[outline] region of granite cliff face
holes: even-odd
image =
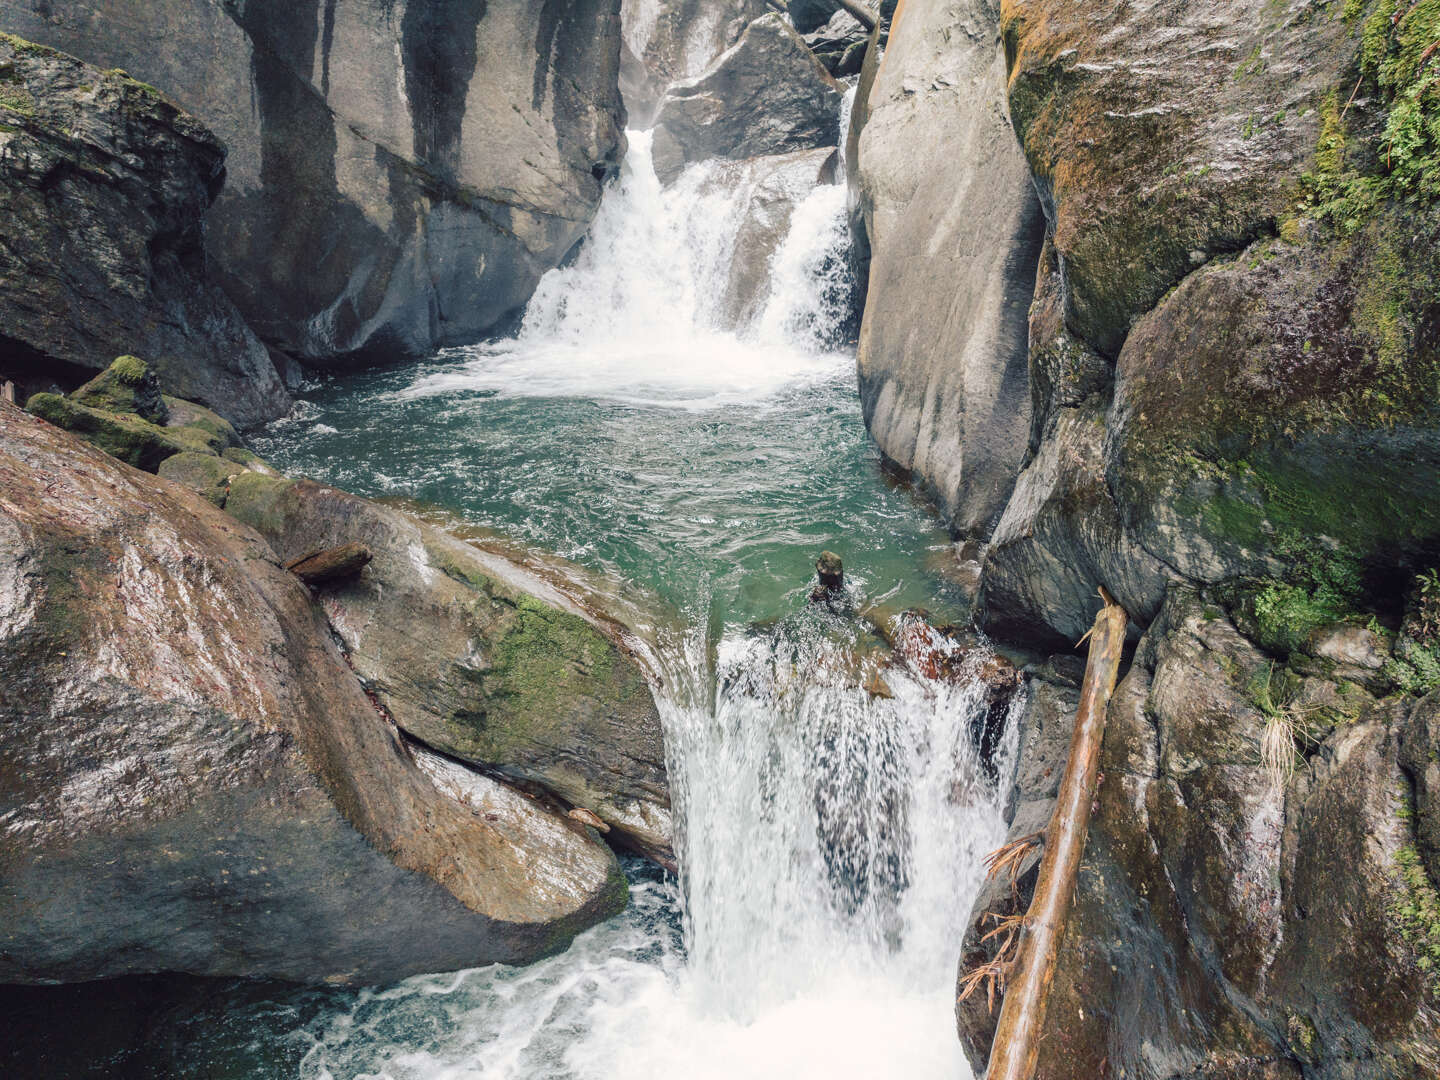
[[[478,340],[523,306],[540,275],[560,262],[582,236],[624,148],[618,81],[620,41],[619,0],[477,0],[373,0],[339,5],[332,0],[174,0],[138,5],[126,1],[2,0],[0,27],[105,67],[119,67],[152,84],[209,126],[229,149],[228,179],[211,216],[210,250],[219,281],[261,338],[306,363],[336,366],[427,354],[437,345]]]
[[[0,215],[4,221],[4,243],[0,245],[0,376],[17,382],[22,394],[60,384],[72,388],[122,354],[143,353],[173,392],[213,407],[240,425],[271,419],[289,409],[290,399],[270,357],[227,298],[209,279],[205,248],[206,213],[225,180],[225,151],[213,134],[154,89],[115,71],[104,72],[41,46],[0,35]]]

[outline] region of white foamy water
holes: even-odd
[[[791,386],[827,379],[854,361],[847,353],[824,350],[821,344],[845,313],[836,299],[826,306],[820,294],[840,295],[846,245],[843,186],[818,186],[795,209],[790,230],[773,256],[769,293],[756,324],[731,327],[725,308],[734,251],[753,195],[753,183],[727,162],[708,162],[690,167],[670,188],[662,188],[650,161],[651,132],[629,132],[630,148],[615,186],[608,191],[578,259],[570,267],[546,273],[528,307],[520,334],[513,340],[447,351],[452,363],[417,380],[403,395],[417,397],[466,391],[529,397],[581,397],[696,410],[764,400]],[[812,274],[824,268],[824,282]]]

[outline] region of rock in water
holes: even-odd
[[[233,479],[225,509],[260,532],[283,558],[294,559],[322,544],[362,543],[374,556],[363,575],[331,584],[323,595],[323,605],[354,667],[399,726],[430,747],[548,789],[570,805],[587,807],[616,829],[623,842],[663,863],[673,862],[669,795],[661,720],[645,675],[633,656],[549,585],[524,570],[394,510],[314,482],[268,478],[252,471]]]
[[[620,0],[497,0],[443,3],[436,0],[299,0],[146,0],[48,0],[44,5],[2,0],[6,28],[106,67],[123,67],[167,94],[214,129],[230,150],[228,178],[211,217],[210,250],[222,285],[262,338],[293,356],[331,366],[428,353],[438,344],[476,340],[527,301],[541,274],[560,263],[582,235],[625,148],[619,86]]]
[[[778,14],[769,14],[751,23],[740,40],[699,76],[670,86],[657,112],[653,155],[656,172],[664,184],[672,182],[689,163],[718,157],[736,159],[837,145],[841,89],[790,25]]]
[[[116,71],[103,72],[62,54],[0,33],[0,214],[7,242],[0,246],[0,373],[25,388],[44,389],[57,381],[71,388],[121,354],[138,352],[169,392],[203,403],[241,425],[275,418],[291,404],[270,356],[226,297],[206,280],[204,240],[207,212],[225,178],[225,149],[212,133],[153,89]]]
[[[816,563],[816,570],[821,586],[828,590],[837,591],[843,588],[843,565],[841,557],[833,551],[826,550],[821,553]]]
[[[871,248],[868,294],[859,345],[860,390],[866,423],[883,453],[932,488],[953,525],[970,534],[986,533],[1003,507],[1022,462],[1029,422],[1026,319],[1043,232],[1043,215],[1006,114],[1006,69],[995,6],[980,0],[952,0],[902,7],[893,26],[888,49],[865,102],[857,102],[856,116],[864,120],[857,145],[858,167],[852,178]]]
[[[158,970],[353,984],[389,982],[414,973],[532,959],[563,946],[575,932],[623,908],[628,890],[612,852],[522,797],[470,772],[486,792],[476,805],[440,791],[363,692],[307,592],[258,535],[198,496],[134,470],[10,405],[0,404],[0,982],[77,981]]]
[[[365,545],[352,542],[308,555],[288,564],[286,568],[308,585],[313,587],[338,581],[357,575],[371,562],[373,555]]]

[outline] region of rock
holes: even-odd
[[[864,58],[866,44],[870,34],[852,15],[844,11],[837,11],[827,22],[817,29],[803,35],[807,46],[831,75],[837,78],[858,73]]]
[[[88,407],[114,413],[129,413],[151,423],[163,426],[169,421],[169,411],[162,394],[160,382],[154,370],[141,359],[128,355],[116,358],[106,370],[71,393],[71,399]]]
[[[1313,656],[1332,661],[1340,665],[1375,671],[1381,669],[1389,658],[1391,651],[1379,634],[1364,627],[1349,625],[1338,625],[1316,632],[1307,643],[1307,651]]]
[[[687,164],[716,157],[738,159],[837,145],[841,89],[806,48],[804,40],[776,13],[752,21],[739,40],[699,76],[671,85],[656,115],[653,156],[657,174],[665,185],[674,181]]]
[[[653,0],[647,3],[622,4],[624,40],[621,69],[621,86],[630,128],[648,128],[668,85],[697,75],[738,40],[747,25],[770,10],[765,0]]]
[[[843,565],[841,557],[837,554],[828,550],[822,552],[816,563],[816,569],[819,580],[821,586],[828,590],[837,591],[843,589]]]
[[[244,471],[243,466],[222,457],[190,451],[186,451],[167,457],[160,463],[156,472],[163,479],[169,480],[199,494],[215,506],[223,508],[232,478]]]
[[[720,186],[744,200],[739,226],[729,253],[729,275],[724,292],[715,300],[715,326],[724,329],[743,330],[751,328],[762,317],[771,294],[773,258],[789,234],[795,210],[818,185],[834,182],[835,152],[822,148],[725,163],[708,176],[700,189],[701,194]]]
[[[386,983],[420,972],[526,961],[561,948],[576,932],[624,907],[627,886],[611,851],[557,816],[489,779],[462,769],[466,783],[486,794],[469,805],[439,789],[363,691],[306,591],[257,534],[184,489],[135,471],[53,427],[0,403],[0,861],[0,982],[21,983],[92,980],[137,973],[169,971],[355,985]]]
[[[207,278],[204,245],[207,211],[225,179],[225,149],[212,133],[153,89],[118,72],[103,72],[62,54],[6,35],[0,37],[0,210],[8,242],[0,250],[0,372],[27,389],[73,388],[121,354],[139,353],[167,390],[211,406],[239,424],[252,424],[284,414],[291,402],[266,350],[228,300]]]
[[[882,453],[932,489],[956,530],[987,536],[1004,506],[1022,462],[1029,419],[1026,318],[1042,239],[1043,216],[1005,112],[1006,69],[994,6],[975,0],[903,7],[890,32],[889,46],[861,106],[853,181],[870,247],[869,284],[859,346],[860,389],[866,422]]]
[[[602,833],[607,833],[611,831],[611,827],[590,810],[578,807],[571,809],[568,813],[569,817],[589,827],[597,829]]]
[[[150,423],[132,414],[106,412],[58,395],[43,393],[32,396],[26,406],[27,410],[55,425],[79,436],[114,457],[144,471],[155,472],[163,461],[176,454],[193,453],[215,456],[240,442],[230,423],[202,407],[172,398],[164,398],[169,421],[165,426]]]
[[[840,5],[833,0],[787,0],[785,7],[792,23],[796,30],[803,34],[811,33],[823,26],[840,11]]]
[[[402,730],[434,749],[519,780],[539,784],[570,805],[588,807],[614,828],[625,844],[673,865],[669,796],[661,722],[645,675],[615,628],[592,617],[545,583],[514,566],[389,508],[310,481],[277,480],[248,471],[233,480],[225,509],[263,535],[283,560],[293,560],[320,547],[359,542],[374,555],[363,575],[329,585],[321,601],[355,671]]]
[[[365,545],[357,543],[348,543],[311,554],[287,564],[286,568],[308,586],[317,587],[356,576],[371,562],[373,555]]]
[[[4,23],[16,32],[107,67],[122,67],[160,89],[211,127],[230,150],[227,181],[209,220],[209,245],[218,279],[264,341],[312,365],[341,366],[430,353],[436,345],[480,340],[527,301],[541,274],[559,264],[581,238],[623,150],[623,107],[619,100],[620,0],[493,0],[471,3],[388,0],[215,3],[198,0],[50,0],[42,5],[3,0]],[[108,352],[153,354],[138,339]],[[189,388],[172,385],[171,391],[195,399]]]
[[[1354,689],[1351,719],[1311,708],[1307,702],[1339,699],[1332,684],[1316,678],[1292,679],[1240,636],[1230,622],[1186,590],[1172,590],[1111,702],[1101,766],[1102,778],[1074,908],[1055,976],[1042,1045],[1064,1050],[1044,1057],[1045,1076],[1067,1080],[1103,1074],[1294,1077],[1356,1078],[1424,1076],[1440,1024],[1435,985],[1418,960],[1424,945],[1397,915],[1396,888],[1425,890],[1430,872],[1406,854],[1432,838],[1433,823],[1410,817],[1397,793],[1408,791],[1400,749],[1415,727],[1405,702],[1382,704]],[[1304,708],[1314,743],[1304,749],[1309,762],[1279,791],[1261,766],[1259,744],[1269,722],[1256,701]],[[982,1003],[961,1010],[961,1034],[978,1075],[990,1046]],[[1052,795],[1052,766],[1017,779],[1015,831],[1034,828],[1035,813],[1022,826],[1019,809]],[[976,908],[966,950],[974,952],[982,910]],[[1022,877],[1014,904],[1028,904],[1031,882]]]

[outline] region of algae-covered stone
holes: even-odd
[[[363,575],[326,588],[324,606],[355,668],[402,729],[437,749],[543,786],[569,803],[595,811],[624,841],[664,862],[673,859],[662,725],[645,673],[619,640],[541,579],[399,512],[314,482],[277,479],[247,471],[232,481],[225,509],[264,535],[284,561],[298,559],[320,548],[360,542],[374,555]]]
[[[243,466],[217,456],[190,451],[167,457],[159,466],[157,472],[160,477],[180,484],[201,495],[217,507],[224,507],[231,479],[244,470]]]
[[[116,458],[145,471],[155,472],[167,457],[186,452],[213,456],[240,443],[238,435],[228,421],[204,407],[174,398],[164,396],[163,401],[169,420],[165,426],[149,422],[134,414],[102,410],[56,394],[42,393],[31,396],[26,406],[28,411],[80,436]],[[106,391],[103,399],[115,401],[115,396]]]
[[[160,381],[152,368],[143,359],[130,355],[117,357],[105,371],[71,393],[71,399],[88,407],[110,412],[134,414],[147,421],[164,426],[169,418],[169,410],[163,398]]]

